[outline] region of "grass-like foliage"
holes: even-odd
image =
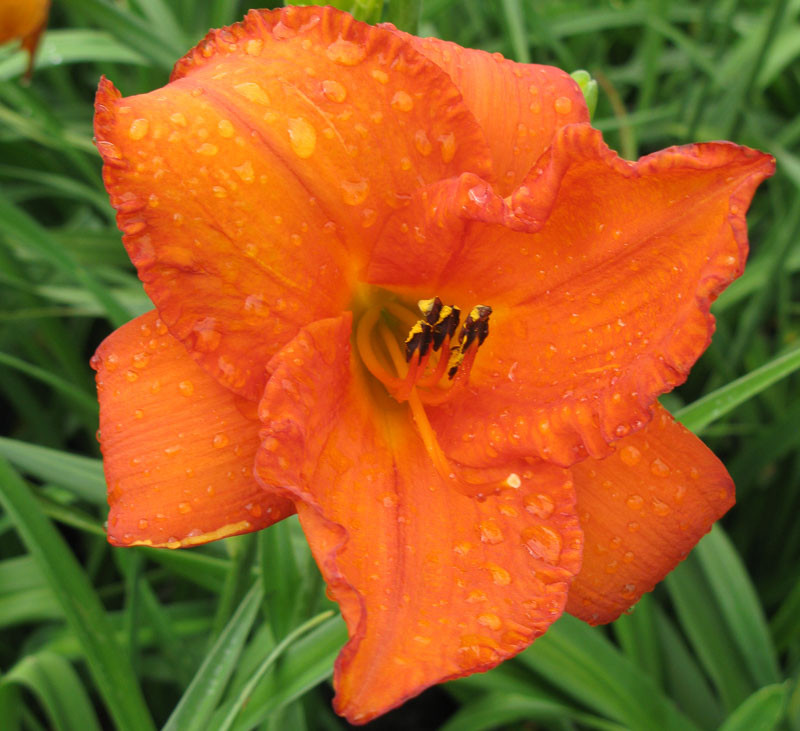
[[[209,29],[238,20],[249,7],[237,0],[56,0],[30,85],[21,81],[27,60],[15,43],[0,47],[0,419],[5,437],[0,438],[0,726],[5,730],[186,729],[335,729],[347,726],[329,710],[331,664],[345,636],[294,519],[265,531],[185,551],[111,548],[104,539],[105,488],[95,435],[97,411],[89,356],[110,330],[151,307],[123,250],[100,176],[100,160],[92,143],[92,99],[100,74],[109,75],[127,96],[165,84],[171,65]],[[714,305],[718,323],[713,343],[683,387],[663,400],[666,406],[708,442],[732,471],[739,503],[663,584],[611,627],[593,629],[567,615],[528,650],[495,670],[438,687],[374,723],[373,727],[478,731],[482,729],[800,729],[800,348],[800,3],[787,0],[496,0],[425,0],[417,21],[418,2],[391,2],[391,17],[408,29],[516,58],[592,72],[600,91],[594,122],[625,158],[696,140],[728,139],[775,154],[779,172],[759,190],[749,216],[752,252],[747,271]]]

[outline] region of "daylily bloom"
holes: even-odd
[[[96,102],[96,139],[125,246],[156,309],[113,332],[94,356],[101,410],[101,439],[110,498],[109,539],[114,545],[188,546],[265,527],[296,511],[332,597],[339,603],[351,637],[335,666],[336,711],[363,724],[437,682],[489,669],[525,648],[566,610],[593,624],[612,621],[673,568],[734,501],[732,481],[713,454],[657,404],[656,397],[681,383],[711,338],[713,298],[742,270],[747,250],[745,212],[756,187],[775,167],[771,157],[730,143],[710,143],[667,149],[633,163],[620,160],[590,125],[581,91],[568,75],[552,67],[511,63],[500,56],[361,23],[331,8],[298,7],[250,13],[242,23],[212,33],[177,64],[168,86],[126,99],[102,79]]]
[[[0,44],[19,38],[22,42],[22,47],[29,53],[28,77],[31,73],[37,45],[46,26],[50,3],[50,0],[4,0],[0,5]]]

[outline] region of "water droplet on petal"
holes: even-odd
[[[669,476],[670,472],[670,468],[660,459],[656,458],[651,464],[650,469],[651,473],[655,476],[660,477],[665,477]]]
[[[626,502],[629,508],[633,510],[638,510],[642,509],[644,503],[644,499],[638,494],[634,494],[629,496]]]
[[[185,116],[180,112],[176,112],[171,114],[169,118],[171,122],[178,126],[185,127],[187,123]]]
[[[289,119],[288,124],[288,131],[291,145],[293,150],[300,158],[305,159],[309,158],[315,150],[317,137],[315,128],[303,117]]]
[[[432,152],[433,146],[423,128],[416,131],[414,138],[415,147],[420,154],[424,156],[428,156]]]
[[[367,180],[362,180],[354,182],[345,180],[340,184],[343,192],[343,200],[345,204],[353,206],[362,204],[367,197],[369,190],[369,184]]]
[[[245,45],[245,53],[248,55],[255,56],[260,55],[263,47],[263,39],[249,39]]]
[[[542,494],[535,495],[531,494],[526,496],[523,500],[526,510],[536,516],[545,519],[549,518],[554,511],[554,504],[552,499],[546,495]]]
[[[495,584],[501,586],[508,586],[511,582],[511,576],[507,570],[494,563],[489,563],[484,566],[490,573]]]
[[[494,614],[488,613],[486,614],[482,614],[477,617],[478,623],[489,628],[493,630],[498,630],[502,626],[502,622],[498,616]]]
[[[447,163],[451,162],[455,155],[456,147],[455,138],[452,133],[448,133],[440,136],[438,139],[441,145],[441,157],[443,162]]]
[[[632,467],[639,463],[641,456],[641,452],[635,447],[631,445],[627,445],[620,450],[619,455],[623,463]]]
[[[194,392],[194,385],[190,380],[186,380],[179,383],[178,386],[179,391],[182,395],[187,397],[191,396]]]
[[[216,434],[213,438],[212,443],[215,448],[219,449],[224,447],[228,445],[230,440],[228,436],[225,433],[221,432]]]
[[[233,137],[235,133],[235,129],[231,121],[227,119],[221,119],[218,123],[218,129],[219,133],[222,137],[227,138]]]
[[[663,517],[667,515],[672,511],[669,505],[663,501],[655,497],[652,501],[652,507],[655,514]]]
[[[207,156],[215,156],[218,152],[218,147],[211,143],[204,143],[198,147],[196,151],[199,154]]]
[[[340,38],[331,44],[326,48],[326,54],[330,60],[343,65],[350,66],[354,66],[360,63],[366,57],[366,49],[355,43]]]
[[[561,535],[555,530],[547,526],[538,525],[529,527],[522,531],[522,538],[525,546],[535,558],[539,558],[552,565],[557,565],[561,554],[563,544]]]
[[[554,103],[554,107],[556,112],[560,114],[569,114],[572,109],[572,101],[567,97],[561,96],[556,99]]]
[[[185,514],[191,512],[192,508],[191,504],[187,502],[182,502],[178,504],[178,509],[180,513]]]
[[[129,137],[134,140],[140,140],[147,134],[149,127],[149,123],[147,119],[141,118],[137,118],[131,124],[129,130]]]
[[[337,103],[340,103],[344,101],[347,95],[346,89],[340,82],[333,80],[326,80],[322,82],[322,88],[323,92],[328,99]]]
[[[233,167],[234,172],[245,182],[253,182],[255,175],[252,163],[248,160],[241,165]]]
[[[412,110],[414,105],[412,97],[406,91],[398,90],[391,99],[391,107],[397,111],[408,112]]]
[[[479,525],[482,542],[494,545],[500,543],[505,539],[501,529],[494,520],[489,519],[482,522]]]
[[[270,101],[268,96],[264,89],[256,83],[252,82],[244,82],[234,86],[235,90],[249,101],[263,105],[269,105]]]

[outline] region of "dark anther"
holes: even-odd
[[[462,351],[465,351],[473,341],[477,338],[480,347],[488,335],[489,330],[488,323],[492,310],[491,306],[483,305],[478,305],[472,309],[465,321],[460,334],[461,346]]]

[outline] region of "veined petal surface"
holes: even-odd
[[[340,604],[351,638],[337,660],[334,679],[337,695],[334,706],[353,723],[364,723],[435,683],[487,669],[523,649],[561,614],[570,580],[580,566],[581,534],[574,511],[572,483],[568,471],[545,463],[510,462],[502,472],[518,469],[518,489],[509,488],[482,501],[463,495],[436,471],[404,406],[394,405],[361,374],[351,372],[349,316],[313,323],[277,354],[259,411],[265,426],[255,472],[266,489],[295,499],[300,520],[332,597]],[[376,397],[386,402],[376,409]]]
[[[602,460],[588,459],[572,468],[578,500],[578,508],[585,539],[582,569],[570,588],[567,611],[593,624],[607,623],[615,619],[666,576],[712,526],[734,503],[734,485],[724,466],[699,439],[672,418],[666,410],[658,405],[653,420],[643,430],[616,443],[614,455]]]
[[[472,395],[429,411],[430,419],[448,453],[457,460],[475,464],[475,443],[486,445],[481,464],[532,453],[567,466],[589,454],[598,457],[608,453],[607,444],[645,425],[655,397],[679,384],[709,342],[714,322],[709,310],[712,300],[742,271],[748,248],[744,215],[756,186],[775,169],[772,157],[727,143],[709,143],[665,150],[633,163],[624,162],[605,146],[599,132],[583,124],[563,127],[522,186],[503,200],[473,174],[432,186],[394,217],[374,254],[369,271],[370,281],[417,297],[437,295],[464,308],[479,303],[493,306],[489,335],[476,358],[471,377]],[[411,216],[428,220],[421,237],[404,234]]]
[[[144,545],[173,548],[189,546],[266,527],[295,512],[291,501],[261,490],[253,475],[254,457],[259,444],[256,406],[222,387],[190,359],[181,343],[171,336],[155,311],[134,319],[110,335],[98,349],[92,364],[96,371],[100,407],[100,442],[103,453],[110,508],[108,523],[108,540],[117,546]]]
[[[102,82],[97,96],[96,135],[105,164],[104,177],[129,254],[171,334],[183,342],[200,365],[224,385],[249,398],[260,398],[266,378],[263,364],[305,324],[340,313],[351,301],[353,286],[387,216],[406,204],[417,187],[465,171],[488,175],[491,163],[484,135],[448,75],[390,30],[367,26],[332,8],[292,7],[274,11],[252,11],[242,23],[209,34],[201,44],[177,64],[170,85],[142,96],[122,98],[107,80]]]
[[[453,43],[433,38],[423,38],[402,34],[416,48],[448,73],[464,97],[465,102],[480,124],[490,145],[494,171],[492,180],[498,193],[505,196],[522,183],[533,165],[552,142],[557,129],[568,124],[589,122],[589,115],[581,89],[567,73],[555,67],[536,64],[521,64],[481,50],[464,48]]]

